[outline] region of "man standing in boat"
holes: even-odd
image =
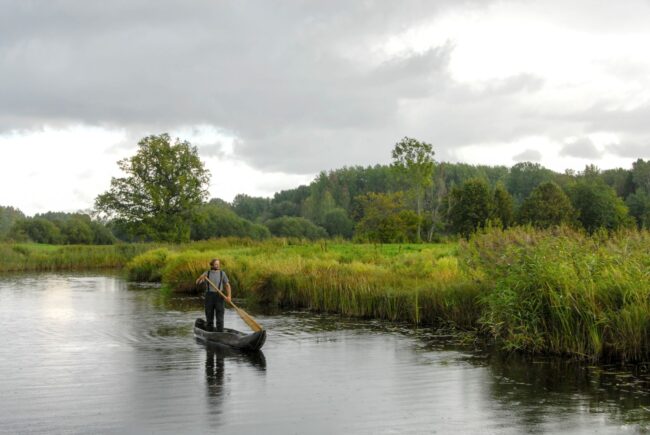
[[[225,301],[231,302],[231,287],[226,273],[220,268],[220,259],[212,259],[210,262],[210,270],[202,274],[196,281],[197,285],[203,283],[207,284],[205,296],[205,303],[206,325],[207,330],[214,330],[214,318],[216,314],[216,331],[223,332],[224,323]],[[215,286],[219,291],[223,292],[224,286],[226,290],[225,299],[216,291]]]

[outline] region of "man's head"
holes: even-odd
[[[211,269],[215,270],[219,270],[220,268],[220,260],[215,258],[210,261],[210,265]]]

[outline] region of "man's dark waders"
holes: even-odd
[[[210,330],[214,330],[214,319],[216,314],[216,331],[223,332],[225,307],[225,302],[222,296],[218,294],[216,290],[206,281],[207,287],[208,285],[205,295],[205,303],[206,327]],[[208,273],[208,278],[222,290],[223,273],[219,269],[219,279],[212,279],[213,274]],[[217,271],[209,271],[213,273]]]

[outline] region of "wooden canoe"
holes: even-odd
[[[205,321],[202,319],[196,319],[194,327],[194,335],[198,338],[207,342],[222,344],[237,349],[245,351],[253,351],[260,350],[264,344],[266,339],[266,331],[264,330],[247,334],[236,330],[225,328],[223,332],[209,331],[205,329]]]

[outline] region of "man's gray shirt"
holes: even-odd
[[[202,274],[205,276],[220,290],[223,291],[223,286],[229,282],[227,274],[221,270],[212,270],[212,269]],[[205,281],[208,285],[208,291],[215,291],[213,286]]]

